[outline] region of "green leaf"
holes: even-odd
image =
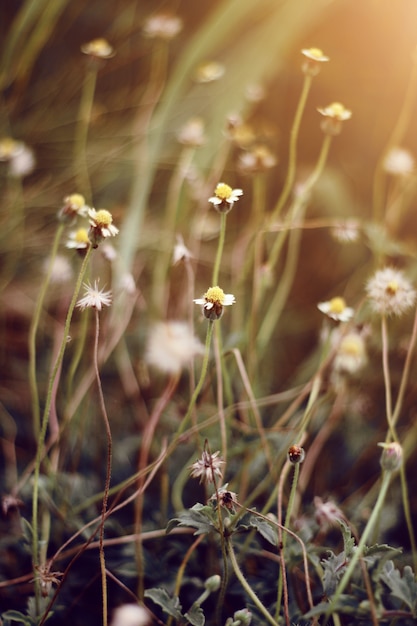
[[[412,570],[410,566],[405,566],[402,577],[399,570],[395,568],[393,561],[388,561],[381,573],[381,578],[385,584],[389,587],[391,594],[406,604],[410,609],[414,616],[417,616],[417,584]]]
[[[182,608],[178,597],[171,598],[165,589],[157,588],[146,590],[144,595],[152,600],[161,607],[164,612],[171,616],[180,622],[183,618],[181,611]]]
[[[185,618],[189,621],[192,626],[204,626],[205,622],[205,618],[204,613],[200,606],[193,605],[189,611],[185,614]]]
[[[342,536],[343,536],[344,549],[345,559],[350,559],[353,554],[355,546],[355,540],[352,534],[350,529],[344,521],[339,519],[339,523],[341,527]]]
[[[191,527],[196,529],[194,535],[207,534],[216,528],[214,516],[214,512],[212,507],[203,505],[198,503],[191,508],[180,513],[179,513],[177,517],[170,520],[167,525],[166,532],[169,533],[174,527],[179,526]]]
[[[254,528],[261,534],[263,538],[273,545],[276,546],[278,542],[276,530],[269,523],[253,514],[249,520],[249,524]]]
[[[324,572],[322,580],[323,590],[326,596],[331,597],[335,592],[339,581],[346,568],[346,559],[344,551],[336,556],[332,551],[328,551],[329,557],[321,562]]]
[[[32,620],[27,616],[16,610],[9,610],[1,615],[3,626],[11,626],[13,622],[24,624],[27,626],[33,626]]]

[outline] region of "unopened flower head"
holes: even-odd
[[[119,231],[113,224],[113,219],[111,213],[105,209],[101,209],[97,211],[91,207],[88,211],[90,227],[89,232],[89,238],[93,248],[97,248],[98,246],[105,238],[117,235]]]
[[[267,170],[275,166],[277,162],[276,158],[267,146],[259,143],[249,150],[242,152],[239,156],[239,168],[242,173],[253,174]]]
[[[217,478],[222,479],[222,467],[224,463],[220,456],[220,452],[218,451],[212,454],[206,450],[203,450],[202,457],[189,467],[192,478],[200,478],[200,482],[210,483],[214,483]]]
[[[214,194],[214,196],[210,197],[208,201],[213,204],[217,211],[221,213],[227,213],[232,209],[234,204],[244,192],[240,189],[233,189],[228,185],[224,183],[219,183],[216,187]]]
[[[229,306],[235,303],[235,296],[232,294],[225,294],[223,290],[217,286],[209,288],[202,298],[194,299],[194,303],[198,304],[203,306],[203,310],[204,316],[212,321],[219,319],[223,315],[223,306]]]
[[[414,305],[416,298],[416,293],[411,284],[405,277],[402,272],[391,267],[387,267],[377,271],[373,277],[368,280],[366,287],[366,291],[372,307],[375,312],[384,315],[393,315],[400,316],[408,310]]]
[[[78,193],[74,193],[69,195],[64,198],[62,206],[58,213],[58,219],[63,222],[70,223],[74,221],[78,217],[86,217],[90,208],[86,205],[84,196]]]
[[[147,609],[136,604],[130,603],[132,604],[125,604],[115,609],[110,626],[147,626],[151,624],[151,616]]]
[[[403,450],[400,444],[396,442],[392,442],[390,443],[379,443],[378,445],[383,448],[380,462],[383,469],[390,472],[397,471],[401,467],[403,456]]]
[[[321,128],[325,134],[332,135],[338,135],[341,131],[343,122],[350,119],[353,113],[350,110],[346,109],[344,105],[338,102],[334,102],[326,107],[316,109],[325,119],[322,121]]]
[[[147,38],[160,39],[167,41],[171,40],[179,34],[183,27],[183,23],[180,17],[166,13],[157,13],[147,18],[143,27],[143,33]]]
[[[385,157],[383,165],[385,172],[394,176],[408,176],[413,173],[415,166],[415,160],[410,151],[400,147],[393,147]]]
[[[321,49],[313,47],[308,49],[302,49],[301,52],[304,56],[305,60],[302,66],[302,70],[304,74],[311,76],[315,76],[319,73],[321,68],[321,64],[329,61],[330,59],[325,55],[323,53]]]
[[[290,463],[295,465],[303,462],[305,458],[305,451],[303,448],[298,445],[293,445],[291,446],[290,446],[287,452],[287,457]]]
[[[178,321],[159,322],[153,326],[150,331],[146,351],[146,359],[147,363],[162,372],[170,374],[179,374],[183,368],[189,365],[195,356],[204,354],[204,347],[194,335],[190,327],[187,323]]]
[[[349,321],[354,315],[354,309],[346,305],[344,298],[340,297],[333,297],[330,301],[322,302],[317,305],[318,309],[332,319],[336,321],[340,321],[345,322]]]
[[[196,68],[194,76],[197,83],[207,83],[215,81],[220,79],[224,75],[225,71],[225,67],[220,63],[216,61],[209,61],[203,63]]]
[[[81,51],[85,54],[100,59],[105,59],[113,57],[115,54],[113,47],[109,44],[107,40],[103,38],[97,38],[81,46]]]
[[[111,291],[104,291],[104,288],[99,290],[98,281],[94,281],[94,286],[88,283],[84,283],[85,291],[84,296],[78,301],[76,305],[80,310],[84,310],[87,308],[93,308],[101,311],[104,306],[110,306],[112,302],[112,296]]]

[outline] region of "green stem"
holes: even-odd
[[[248,596],[249,596],[258,609],[269,623],[273,626],[278,626],[278,622],[271,616],[263,604],[259,599],[257,595],[255,594],[246,580],[239,566],[235,555],[230,537],[227,537],[226,539],[229,557],[235,574]]]
[[[39,564],[38,541],[38,519],[39,487],[40,469],[43,449],[45,441],[53,395],[54,383],[63,360],[65,349],[67,345],[71,320],[86,269],[93,249],[90,246],[84,258],[76,284],[71,302],[67,314],[61,346],[49,380],[45,405],[40,426],[40,430],[37,443],[37,448],[34,467],[33,490],[32,515],[32,554],[33,566],[35,567]],[[36,585],[36,592],[37,606],[39,603],[39,585]]]
[[[49,263],[48,270],[42,285],[37,301],[33,317],[30,325],[28,346],[29,356],[29,382],[32,405],[32,411],[34,434],[36,438],[39,436],[40,426],[40,415],[39,396],[37,384],[36,369],[36,337],[45,298],[49,285],[53,267],[53,263],[57,253],[59,244],[64,228],[64,223],[59,223],[52,246]]]
[[[221,220],[219,238],[216,256],[215,262],[213,270],[212,285],[217,286],[222,255],[224,246],[226,229],[226,225],[227,213],[221,213]]]
[[[98,69],[97,64],[93,61],[87,72],[84,80],[79,109],[78,121],[76,130],[74,150],[74,167],[77,187],[83,191],[88,203],[91,203],[92,199],[91,187],[88,173],[87,158],[86,153],[88,134],[94,97]]]
[[[205,347],[205,351],[199,380],[190,401],[187,412],[182,421],[177,431],[177,439],[182,434],[188,425],[189,420],[203,385],[207,372],[210,353],[210,348],[213,331],[214,322],[209,319],[207,329]]]
[[[300,470],[300,465],[298,462],[294,467],[294,471],[292,484],[288,503],[284,525],[284,528],[288,529],[289,528],[297,487]],[[283,586],[283,577],[285,574],[281,568],[279,573],[278,588],[276,611],[275,615],[275,619],[278,621],[281,606]],[[282,551],[286,550],[285,549],[287,534],[285,531],[282,536]]]
[[[278,217],[288,198],[294,182],[296,169],[297,153],[297,142],[301,121],[311,86],[313,76],[306,74],[304,78],[304,82],[290,134],[289,151],[289,160],[287,173],[283,189],[271,216],[271,221],[275,221]]]
[[[358,562],[363,555],[363,551],[366,543],[381,513],[391,479],[392,472],[388,471],[384,471],[382,481],[377,500],[373,509],[370,517],[364,530],[360,541],[334,594],[331,600],[329,608],[325,615],[328,616],[332,613],[332,608],[336,608],[338,600],[347,586],[354,570]]]

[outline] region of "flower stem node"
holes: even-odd
[[[287,456],[288,459],[291,464],[295,465],[299,464],[303,462],[305,458],[305,452],[303,448],[297,445],[293,445],[288,449]]]
[[[232,294],[225,294],[223,290],[220,287],[216,286],[208,289],[208,291],[204,294],[203,298],[194,299],[194,303],[202,305],[204,316],[211,321],[219,320],[222,315],[224,306],[229,306],[235,303],[235,296]]]
[[[242,189],[233,189],[228,185],[224,183],[219,183],[216,187],[214,194],[214,196],[210,197],[208,201],[213,204],[217,211],[221,213],[228,213],[232,209],[234,204],[239,198],[243,193]]]
[[[401,466],[403,456],[403,452],[402,447],[398,442],[392,442],[390,443],[379,443],[378,445],[383,448],[383,450],[380,461],[382,469],[386,471],[393,472],[398,470]]]

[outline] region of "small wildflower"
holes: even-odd
[[[232,294],[225,294],[223,290],[220,287],[216,286],[208,289],[208,291],[204,294],[203,298],[198,299],[194,299],[194,303],[201,305],[203,305],[203,312],[205,317],[213,321],[218,319],[223,315],[223,306],[229,306],[235,303],[235,296]]]
[[[214,194],[214,196],[210,197],[208,201],[213,204],[217,211],[223,213],[227,213],[232,209],[234,204],[244,192],[240,189],[233,189],[228,185],[224,183],[219,183],[216,187]]]
[[[331,229],[331,234],[338,242],[343,243],[351,243],[357,241],[359,237],[359,224],[357,220],[352,219],[350,220],[346,220],[339,223]]]
[[[277,160],[267,146],[260,144],[255,146],[250,150],[240,153],[238,165],[241,173],[251,174],[265,171],[275,166],[277,162]]]
[[[318,309],[332,319],[336,321],[340,321],[345,322],[349,321],[354,315],[354,309],[346,305],[344,298],[340,297],[333,297],[330,301],[322,302],[317,305]]]
[[[265,97],[265,89],[261,84],[257,83],[249,83],[245,88],[245,97],[248,102],[256,104],[262,101]]]
[[[52,585],[58,585],[60,581],[64,574],[60,572],[51,572],[49,564],[44,566],[35,566],[37,573],[36,579],[40,582],[41,593],[43,597],[48,597],[52,588]]]
[[[157,13],[147,18],[143,27],[143,32],[144,36],[154,39],[161,39],[167,41],[172,39],[178,35],[182,29],[183,23],[181,19],[177,16],[166,13]]]
[[[111,263],[115,261],[117,258],[117,252],[115,248],[109,243],[105,243],[100,247],[100,251],[103,256],[107,261]]]
[[[344,373],[355,374],[363,368],[367,361],[367,357],[365,343],[363,336],[358,332],[354,331],[349,333],[342,337],[341,341],[336,353],[333,366],[336,373]]]
[[[222,64],[215,61],[210,61],[202,64],[197,67],[195,71],[194,77],[197,83],[207,83],[212,82],[218,80],[223,76],[225,72],[225,68]]]
[[[83,53],[95,58],[102,59],[107,59],[113,57],[115,54],[113,47],[108,43],[106,39],[102,38],[97,38],[81,46],[81,50]]]
[[[238,147],[245,150],[250,148],[255,142],[257,134],[252,125],[243,121],[239,115],[230,115],[227,120],[226,123],[225,135]]]
[[[145,358],[148,364],[158,369],[159,371],[170,374],[179,374],[183,368],[189,364],[195,356],[204,354],[204,347],[194,335],[190,327],[187,323],[178,321],[169,321],[155,324],[151,329],[147,345]]]
[[[391,267],[387,267],[381,270],[378,270],[372,278],[368,280],[366,287],[366,291],[372,307],[375,312],[384,315],[395,315],[400,316],[414,305],[416,298],[416,293],[409,282],[405,277],[402,272]]]
[[[322,50],[318,48],[310,48],[308,49],[302,49],[301,52],[306,58],[302,66],[302,70],[304,74],[311,76],[315,76],[319,73],[321,69],[320,65],[325,62],[329,62],[330,58],[323,54]]]
[[[204,449],[201,458],[194,463],[189,467],[191,476],[194,478],[199,478],[201,484],[202,482],[209,483],[214,483],[217,478],[222,478],[222,472],[221,468],[224,464],[224,461],[219,457],[220,453],[219,451],[212,454],[205,450]]]
[[[24,142],[17,141],[10,137],[6,137],[1,139],[0,140],[0,161],[8,162],[8,172],[10,176],[17,178],[21,178],[30,174],[33,170],[36,163],[34,154],[32,149],[27,146]]]
[[[79,251],[84,251],[90,246],[90,241],[88,236],[88,232],[86,228],[80,228],[76,230],[69,233],[68,238],[66,243],[66,247],[70,249],[75,249]]]
[[[410,151],[400,147],[394,147],[389,151],[384,160],[383,167],[386,172],[394,176],[408,176],[413,173],[415,166],[415,160]]]
[[[148,626],[151,622],[151,617],[146,608],[133,603],[131,604],[125,604],[115,609],[110,626]]]
[[[117,235],[119,231],[113,224],[113,219],[111,213],[105,209],[101,209],[97,211],[91,207],[88,212],[90,220],[89,239],[94,249],[99,246],[97,245],[106,238]]]
[[[1,510],[6,517],[10,509],[16,509],[24,506],[23,501],[13,495],[8,494],[1,497]]]
[[[379,443],[378,445],[383,448],[383,450],[380,461],[382,469],[391,472],[398,470],[401,467],[403,455],[403,451],[401,445],[395,441],[390,443]]]
[[[76,306],[82,310],[84,310],[87,308],[94,308],[101,312],[103,306],[110,306],[112,301],[112,296],[111,291],[104,292],[104,288],[100,290],[98,286],[98,281],[95,281],[93,287],[88,283],[84,283],[85,291],[85,295],[77,302]]]
[[[70,281],[73,277],[73,270],[72,266],[66,256],[60,255],[56,255],[52,261],[52,265],[50,277],[50,282],[55,285],[64,283]],[[50,269],[51,259],[48,257],[44,262],[43,266],[43,270],[46,275]]]
[[[177,136],[178,142],[184,145],[193,147],[197,147],[201,146],[205,143],[204,128],[204,123],[202,119],[197,117],[195,117],[188,120],[185,124],[180,130]]]
[[[316,520],[319,525],[326,528],[339,525],[340,521],[345,519],[344,515],[337,505],[331,501],[324,502],[319,496],[314,497],[315,515]]]
[[[63,205],[58,213],[58,220],[65,222],[72,222],[78,217],[86,217],[88,213],[89,209],[85,202],[84,196],[78,193],[74,193],[65,197],[63,201]]]
[[[211,496],[210,501],[215,504],[219,503],[218,504],[222,507],[227,509],[233,513],[235,512],[235,504],[237,504],[237,494],[227,489],[227,484],[217,490],[217,493],[215,493]]]
[[[133,276],[130,272],[124,272],[120,280],[120,287],[122,291],[131,296],[133,296],[136,292],[136,285],[135,280]]]
[[[324,133],[331,135],[338,135],[341,131],[343,122],[351,118],[352,114],[350,110],[346,109],[344,105],[338,102],[334,102],[326,107],[317,109],[320,114],[326,118],[322,121],[321,128]]]
[[[175,265],[183,261],[186,261],[192,258],[192,255],[188,248],[185,246],[184,241],[181,235],[177,235],[177,243],[174,248],[172,259],[172,264]]]
[[[291,464],[295,464],[293,465],[299,464],[303,462],[305,458],[305,452],[303,448],[297,445],[293,445],[288,449],[287,456],[287,457]]]

